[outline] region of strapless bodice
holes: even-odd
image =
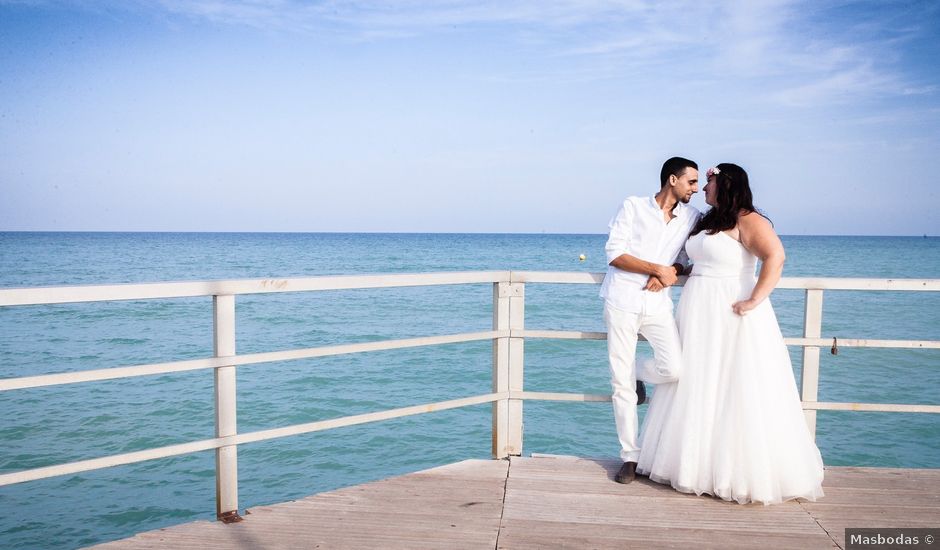
[[[692,275],[715,277],[753,277],[758,259],[739,242],[724,232],[719,232],[713,235],[709,235],[703,231],[689,238],[686,243],[686,251],[693,265]]]

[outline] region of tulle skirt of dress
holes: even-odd
[[[643,424],[641,450],[637,471],[683,492],[712,495],[741,503],[758,502],[769,504],[796,498],[812,500],[822,496],[823,461],[806,425],[794,379],[790,359],[769,299],[743,317],[732,313],[731,304],[749,296],[755,280],[751,278],[694,276],[685,284],[676,314],[683,346],[683,370],[677,383],[658,385]]]

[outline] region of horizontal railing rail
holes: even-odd
[[[181,372],[230,366],[238,366],[368,352],[467,342],[491,340],[495,338],[509,336],[508,331],[483,331],[481,332],[377,341],[268,352],[245,354],[151,364],[120,367],[4,379],[0,379],[0,391],[66,384]]]
[[[106,285],[87,285],[16,288],[0,288],[0,306],[60,304],[69,303],[198,297],[205,296],[258,294],[313,291],[366,289],[488,283],[510,279],[510,271],[482,272],[450,272],[415,274],[394,274],[339,276],[327,276],[299,278],[230,280]]]
[[[606,332],[525,329],[524,322],[525,284],[600,284],[605,274],[582,272],[488,271],[441,273],[338,276],[300,278],[21,288],[0,288],[0,307],[111,301],[214,297],[215,356],[197,359],[0,379],[0,391],[117,379],[207,369],[215,370],[216,434],[214,438],[69,463],[0,474],[0,486],[209,450],[216,451],[217,513],[221,520],[237,519],[237,445],[449,409],[492,403],[494,458],[522,454],[522,403],[527,400],[610,402],[610,395],[527,391],[523,389],[524,343],[526,339],[606,340]],[[493,346],[492,389],[490,393],[238,434],[235,424],[235,373],[238,366],[358,353],[490,340]],[[238,295],[469,284],[491,284],[493,295],[493,330],[447,335],[438,335],[245,354],[234,353],[235,299]],[[817,410],[940,413],[940,405],[818,402],[819,349],[829,346],[871,348],[940,349],[940,340],[884,340],[821,336],[823,291],[940,291],[939,279],[782,278],[776,288],[805,290],[804,331],[800,337],[786,337],[785,344],[803,349],[803,364],[800,384],[802,404],[810,431],[815,432]]]
[[[110,456],[4,474],[0,474],[0,486],[83,472],[115,466],[131,464],[155,459],[166,458],[229,446],[256,442],[338,428],[469,406],[489,403],[508,398],[508,394],[491,393],[456,399],[348,416],[245,433],[231,436],[214,438]]]

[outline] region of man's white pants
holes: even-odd
[[[677,381],[681,370],[681,348],[676,324],[671,308],[651,314],[627,312],[605,305],[604,316],[608,334],[607,338],[612,390],[613,408],[618,436],[621,446],[621,459],[625,462],[629,461],[636,462],[639,456],[636,379],[653,384]],[[637,363],[635,354],[638,334],[642,334],[654,350],[654,359],[646,359]]]

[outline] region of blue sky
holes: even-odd
[[[623,196],[656,192],[660,165],[671,155],[688,156],[704,166],[735,161],[749,170],[756,201],[783,234],[940,234],[938,183],[932,180],[940,143],[940,6],[934,1],[771,1],[657,2],[652,0],[315,2],[283,0],[0,1],[0,230],[538,232],[602,233]],[[704,209],[702,193],[692,203]]]

